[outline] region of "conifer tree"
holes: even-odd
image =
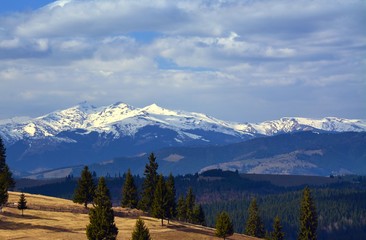
[[[152,203],[154,198],[155,188],[157,181],[158,176],[157,173],[158,165],[156,161],[156,158],[154,154],[155,153],[151,153],[148,159],[149,159],[149,164],[146,164],[144,172],[145,179],[143,185],[142,193],[142,197],[140,203],[139,202],[139,207],[141,210],[151,212]]]
[[[264,237],[265,233],[264,226],[262,221],[259,215],[259,213],[256,199],[254,197],[250,204],[248,211],[248,219],[246,223],[245,232],[246,235],[262,238]]]
[[[94,204],[94,208],[90,209],[89,213],[90,223],[87,227],[86,232],[87,238],[91,240],[112,240],[116,239],[118,233],[118,229],[115,224],[114,219],[114,214],[111,203],[109,190],[106,185],[104,177],[101,177],[99,180],[98,185],[95,192]]]
[[[163,227],[163,221],[166,216],[169,209],[168,208],[167,190],[163,175],[159,175],[155,191],[153,204],[152,207],[152,213],[154,217],[162,219],[161,220],[161,224]]]
[[[224,211],[218,214],[216,221],[216,226],[215,235],[224,239],[225,240],[226,238],[227,237],[233,235],[234,231],[233,228],[233,224],[227,212]]]
[[[317,239],[317,227],[318,223],[316,209],[310,190],[307,186],[303,192],[300,209],[300,230],[298,238],[300,240],[313,240]]]
[[[183,196],[181,196],[178,198],[177,205],[177,216],[178,220],[182,221],[186,221],[187,217],[186,216],[186,211],[187,207],[186,206],[186,202]]]
[[[84,204],[84,207],[87,208],[87,204],[93,202],[93,200],[95,192],[95,185],[94,180],[91,173],[88,168],[86,165],[81,173],[81,177],[78,181],[78,185],[75,191],[74,195],[73,202],[81,204]]]
[[[193,221],[194,216],[193,214],[193,210],[195,203],[195,197],[193,193],[191,186],[188,190],[186,198],[186,215],[187,221],[192,223]]]
[[[176,215],[176,200],[175,198],[176,194],[175,183],[173,175],[172,176],[171,172],[166,182],[167,196],[167,206],[168,210],[167,213],[168,225],[170,219],[175,217]]]
[[[24,194],[23,192],[20,196],[18,203],[17,208],[22,211],[22,215],[23,217],[23,212],[26,208],[27,210],[27,202]]]
[[[130,169],[128,169],[126,176],[126,177],[122,192],[122,199],[121,203],[122,207],[135,208],[137,207],[137,189],[132,175]]]
[[[132,235],[132,239],[130,240],[151,240],[151,239],[150,235],[149,230],[146,226],[143,220],[139,218],[136,222]]]
[[[280,219],[277,215],[274,220],[273,227],[273,232],[271,234],[271,240],[283,240],[284,238],[284,232],[283,232],[281,224]]]
[[[2,211],[3,206],[7,203],[8,199],[8,190],[13,188],[15,184],[14,180],[13,179],[12,174],[7,164],[6,163],[6,150],[2,140],[0,136],[0,210]]]
[[[205,223],[205,214],[201,205],[199,204],[197,205],[195,205],[193,211],[193,223],[196,224],[203,225],[203,226],[207,225]]]

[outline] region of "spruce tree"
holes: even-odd
[[[193,221],[194,216],[193,214],[193,210],[195,203],[195,197],[193,193],[191,186],[188,190],[186,198],[186,217],[188,222],[192,223]]]
[[[251,236],[262,238],[265,236],[265,232],[263,223],[259,215],[259,213],[256,199],[254,197],[250,204],[248,211],[248,219],[246,223],[245,230],[245,234]]]
[[[122,199],[121,203],[122,207],[135,208],[137,207],[137,189],[132,175],[130,169],[128,169],[126,176],[126,177],[122,192]]]
[[[187,217],[186,216],[186,211],[187,207],[186,206],[186,202],[183,196],[181,196],[178,198],[177,205],[177,216],[178,220],[182,221],[186,221]]]
[[[12,174],[7,164],[6,163],[6,150],[2,140],[0,136],[0,210],[2,211],[3,206],[7,203],[8,199],[8,190],[13,188],[15,185],[15,183],[13,179]]]
[[[93,200],[95,192],[95,185],[94,180],[91,173],[88,168],[88,166],[85,166],[78,181],[78,185],[75,191],[74,195],[73,202],[81,204],[84,204],[84,207],[87,208],[87,204],[93,202]]]
[[[23,192],[20,196],[18,203],[17,208],[22,211],[22,215],[23,217],[23,212],[26,208],[27,210],[27,202],[24,194]]]
[[[303,192],[300,209],[300,230],[298,238],[300,240],[313,240],[317,239],[317,227],[318,223],[316,209],[313,199],[311,195],[310,188],[306,187]]]
[[[205,223],[205,214],[201,205],[199,204],[197,205],[195,205],[193,211],[193,222],[194,224],[198,224],[203,226],[207,225]]]
[[[158,176],[157,173],[158,165],[154,153],[151,153],[148,159],[149,159],[149,164],[146,164],[144,172],[145,179],[143,185],[142,193],[142,197],[140,202],[139,204],[139,208],[144,211],[151,212],[151,209],[154,198],[155,188],[157,181]]]
[[[146,226],[143,220],[139,218],[136,222],[134,229],[132,233],[132,237],[131,240],[151,240],[151,239],[150,235],[149,230]]]
[[[283,240],[284,238],[284,232],[283,232],[281,224],[280,219],[277,215],[274,220],[273,227],[273,232],[271,234],[271,240]]]
[[[94,204],[94,208],[90,209],[89,213],[90,223],[87,227],[86,232],[87,238],[91,240],[112,240],[116,239],[118,233],[118,229],[115,224],[114,219],[114,213],[112,207],[112,203],[111,203],[109,190],[106,185],[104,177],[101,177],[99,180],[98,185],[95,192]]]
[[[166,182],[167,196],[167,206],[168,210],[167,213],[168,225],[170,219],[175,217],[176,215],[176,200],[175,198],[176,194],[175,183],[173,175],[172,176],[171,172]]]
[[[155,191],[153,204],[152,207],[152,213],[154,217],[162,219],[161,220],[161,224],[163,227],[163,221],[166,216],[169,209],[168,210],[168,206],[167,191],[166,186],[163,175],[159,175],[158,180]]]
[[[224,239],[225,240],[226,238],[227,237],[233,235],[234,231],[233,228],[233,224],[227,212],[224,211],[218,214],[216,221],[216,226],[215,235]]]

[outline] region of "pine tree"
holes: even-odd
[[[317,239],[317,234],[316,232],[318,223],[316,209],[313,199],[311,195],[310,188],[306,187],[303,192],[303,196],[301,201],[300,214],[300,230],[298,238],[300,240],[313,240]]]
[[[166,185],[164,179],[164,178],[161,174],[158,178],[158,180],[155,191],[153,204],[152,207],[152,213],[154,217],[162,219],[161,220],[161,224],[163,227],[163,221],[166,216],[169,209],[168,210],[168,205],[167,192]]]
[[[8,199],[8,190],[13,188],[15,184],[14,180],[13,180],[11,171],[6,163],[6,150],[2,140],[0,136],[0,210],[2,211],[3,206],[7,203]]]
[[[197,205],[195,205],[193,211],[193,223],[196,224],[203,225],[203,226],[207,225],[205,223],[205,214],[201,205],[199,204]]]
[[[284,238],[284,232],[283,232],[281,224],[280,219],[277,215],[274,220],[273,227],[273,232],[271,234],[271,240],[283,240]]]
[[[150,235],[149,230],[146,226],[143,220],[139,218],[136,222],[132,235],[132,239],[130,240],[151,240],[151,239]]]
[[[193,214],[193,210],[195,203],[195,197],[193,193],[191,186],[188,190],[186,198],[186,217],[188,222],[192,223],[193,221],[194,216]]]
[[[118,233],[118,229],[115,224],[114,219],[114,214],[111,203],[109,191],[106,185],[104,177],[100,177],[95,193],[94,204],[96,206],[89,211],[90,224],[87,226],[86,233],[88,239],[99,240],[112,240],[116,239]]]
[[[95,192],[95,185],[93,177],[87,166],[86,165],[81,173],[81,177],[78,181],[78,185],[75,191],[74,195],[73,202],[81,204],[84,204],[84,207],[87,208],[87,204],[93,202],[93,200]]]
[[[216,224],[216,228],[215,235],[224,239],[225,240],[226,238],[227,237],[233,235],[234,231],[233,228],[233,224],[227,212],[224,211],[220,213],[219,214],[217,217]]]
[[[158,165],[156,162],[156,158],[153,153],[151,153],[148,159],[149,159],[149,164],[146,164],[144,172],[145,179],[143,185],[143,189],[142,196],[141,200],[139,204],[139,207],[141,210],[151,212],[152,203],[154,198],[155,188],[157,181],[158,176],[157,173]]]
[[[20,196],[18,203],[18,204],[17,208],[22,211],[22,217],[23,215],[23,210],[27,209],[27,202],[24,194],[23,192]]]
[[[187,217],[186,216],[186,211],[187,207],[186,206],[186,202],[183,196],[181,196],[178,198],[177,205],[177,216],[178,220],[182,221],[186,221]]]
[[[128,169],[128,170],[122,192],[122,199],[121,203],[122,207],[135,208],[137,207],[137,189],[132,175],[130,169]]]
[[[173,175],[172,176],[171,172],[166,182],[167,196],[167,206],[168,210],[167,213],[168,225],[170,219],[175,217],[176,215],[176,200],[175,198],[176,194],[175,183]]]
[[[2,138],[0,136],[0,170],[3,170],[4,166],[5,168],[6,162],[6,150],[4,145],[3,142]]]
[[[262,221],[259,215],[258,209],[257,202],[255,198],[254,197],[250,204],[248,211],[248,219],[246,223],[245,232],[246,235],[262,238],[264,237],[265,233],[264,226]]]

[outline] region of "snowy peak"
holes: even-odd
[[[21,121],[5,120],[0,120],[0,134],[6,142],[13,143],[19,140],[27,138],[38,138],[55,137],[59,132],[81,129],[86,133],[95,132],[106,135],[112,135],[114,139],[123,136],[133,136],[141,129],[147,126],[156,126],[160,128],[174,130],[180,138],[175,141],[181,141],[187,138],[192,138],[197,139],[202,137],[197,135],[197,131],[212,132],[231,136],[240,140],[254,137],[260,135],[265,135],[270,136],[282,133],[287,133],[301,131],[320,131],[337,132],[354,131],[358,132],[362,131],[366,131],[366,120],[345,119],[333,117],[329,117],[321,119],[316,119],[293,117],[285,117],[278,120],[268,121],[260,123],[235,123],[221,120],[199,113],[172,110],[166,109],[154,104],[141,108],[135,108],[123,102],[118,102],[109,106],[99,107],[95,107],[87,102],[82,102],[75,106],[67,109],[56,111],[40,117]]]

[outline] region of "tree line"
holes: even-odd
[[[256,198],[253,198],[249,206],[248,211],[248,215],[247,220],[245,224],[245,229],[244,234],[250,236],[272,240],[281,240],[285,239],[285,233],[283,232],[283,228],[281,224],[280,218],[276,216],[273,221],[273,230],[270,232],[266,231],[262,220],[259,214],[259,209]],[[317,238],[318,217],[317,214],[315,204],[311,195],[310,189],[307,187],[303,190],[303,194],[300,205],[300,214],[299,218],[300,226],[299,233],[297,237],[298,240],[316,240]],[[233,223],[229,215],[226,211],[222,211],[217,215],[215,224],[216,230],[215,235],[224,239],[234,233]]]

